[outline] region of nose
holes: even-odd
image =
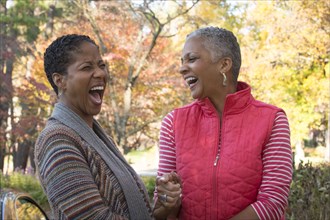
[[[103,68],[105,69],[99,67],[97,68],[96,69],[94,75],[94,77],[99,78],[106,78],[108,75],[107,68]]]
[[[179,69],[179,73],[183,75],[187,73],[188,72],[188,68],[186,64],[183,63],[182,65],[181,63],[181,67]]]

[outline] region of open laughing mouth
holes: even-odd
[[[98,105],[102,103],[102,100],[104,92],[104,86],[96,86],[92,87],[89,91],[89,93],[92,99],[93,103],[97,104]]]
[[[185,78],[185,81],[187,85],[191,88],[195,85],[197,84],[198,80],[199,79],[193,76],[188,76],[190,77]]]

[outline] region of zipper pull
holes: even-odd
[[[218,153],[214,162],[214,166],[216,166],[219,159],[219,155]]]

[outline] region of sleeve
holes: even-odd
[[[37,157],[39,174],[39,178],[42,183],[50,204],[53,209],[54,219],[128,219],[111,212],[111,207],[105,205],[92,175],[88,164],[84,156],[77,146],[82,143],[78,143],[70,134],[63,134],[62,130],[47,133],[47,138],[44,138],[42,145],[40,146],[43,150]]]
[[[272,219],[281,219],[285,213],[286,205],[287,207],[289,193],[293,170],[292,165],[292,153],[290,141],[290,132],[288,120],[284,112],[277,113],[269,140],[262,153],[263,167],[263,176],[261,185],[258,192],[257,200],[252,206],[261,220]]]
[[[166,115],[162,121],[160,132],[159,143],[159,160],[157,176],[161,176],[166,173],[170,173],[172,171],[176,171],[176,154],[174,137],[173,126],[173,119],[174,111],[173,111]]]

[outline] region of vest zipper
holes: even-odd
[[[221,131],[220,132],[220,136],[218,142],[218,148],[216,157],[214,162],[214,166],[217,166],[218,161],[220,157],[220,152],[221,138]],[[221,129],[221,127],[219,128]]]
[[[221,136],[221,130],[222,124],[221,126],[219,122],[218,127],[218,133],[217,152],[215,160],[213,166],[214,164],[213,175],[213,181],[212,185],[213,197],[212,207],[211,212],[213,216],[211,216],[211,219],[218,219],[217,214],[218,216],[217,205],[217,168],[218,161],[220,158],[220,154]],[[215,213],[212,212],[215,211]]]
[[[218,146],[218,151],[214,162],[214,166],[216,166],[219,159],[220,153],[220,149]]]

